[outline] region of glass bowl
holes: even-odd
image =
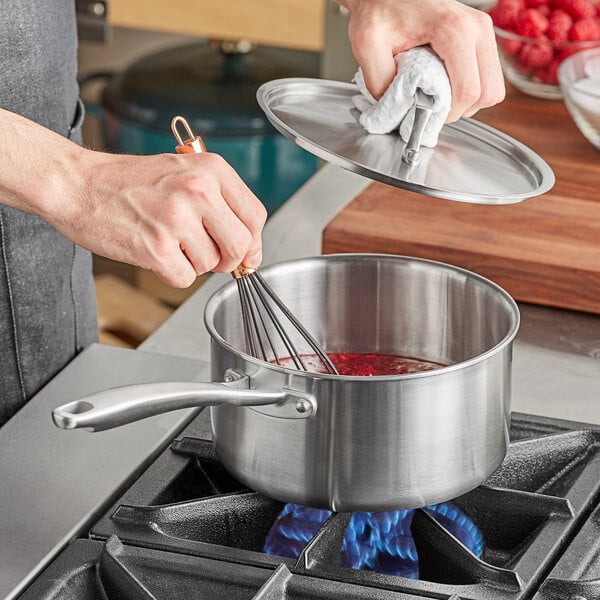
[[[600,149],[600,47],[575,54],[564,61],[560,66],[558,73],[560,85],[565,103],[573,119],[581,132],[596,148]]]
[[[501,29],[496,26],[495,31],[503,70],[507,80],[524,93],[541,98],[552,99],[562,99],[561,88],[558,81],[558,71],[562,61],[582,51],[600,47],[600,40],[588,41],[576,41],[556,42],[548,40],[525,37],[506,30]]]

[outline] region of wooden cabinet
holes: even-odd
[[[108,22],[114,26],[186,34],[225,40],[247,39],[260,44],[316,51],[323,49],[324,36],[325,0],[119,0],[108,0],[107,15]]]

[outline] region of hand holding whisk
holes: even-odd
[[[303,356],[299,353],[293,340],[294,336],[287,331],[278,315],[283,317],[309,346],[318,360],[323,366],[326,373],[338,374],[337,370],[325,352],[314,338],[292,313],[255,268],[250,268],[240,265],[232,272],[237,284],[240,301],[246,349],[247,353],[257,358],[282,365],[282,358],[289,358],[298,370],[309,371]],[[195,136],[186,120],[180,116],[172,118],[171,129],[177,141],[176,152],[182,154],[197,153],[207,151],[200,136]],[[188,137],[184,141],[178,130],[178,124],[182,125]],[[288,357],[281,357],[277,350],[277,346],[285,348]]]

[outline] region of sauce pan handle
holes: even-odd
[[[271,412],[264,408],[264,413],[285,418],[305,418],[312,414],[313,400],[309,395],[292,390],[271,391],[244,389],[234,389],[227,383],[169,382],[161,382],[123,386],[101,391],[79,399],[54,409],[52,413],[53,420],[56,426],[63,429],[87,428],[95,432],[113,428],[160,414],[180,409],[218,405],[257,407],[272,405]]]

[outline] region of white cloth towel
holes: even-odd
[[[360,67],[353,79],[361,93],[352,99],[356,108],[362,113],[359,120],[361,124],[369,133],[380,134],[388,133],[399,128],[400,135],[405,142],[409,139],[413,127],[414,115],[415,93],[418,88],[434,98],[432,113],[423,135],[421,144],[432,148],[437,144],[440,133],[451,107],[451,88],[448,76],[443,63],[435,53],[427,46],[421,46],[399,53],[395,57],[397,68],[397,75],[379,101],[375,100],[366,87],[362,71]]]

